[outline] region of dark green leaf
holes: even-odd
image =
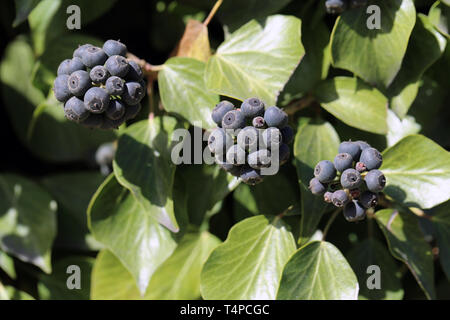
[[[42,275],[39,277],[38,290],[40,299],[45,300],[89,300],[90,296],[90,291],[91,273],[94,261],[94,259],[89,257],[75,256],[69,256],[58,261],[54,264],[52,274],[50,275]],[[80,275],[80,282],[81,288],[69,289],[68,283],[73,284],[70,278],[72,276]],[[69,269],[69,266],[75,266],[79,268],[80,273],[75,273]]]
[[[233,193],[234,201],[234,214],[239,216],[260,215],[275,215],[280,214],[292,205],[297,203],[299,200],[299,195],[296,186],[292,186],[290,181],[281,171],[276,175],[265,177],[263,182],[255,186],[249,186],[245,184],[241,184]]]
[[[67,8],[75,3],[70,0],[42,0],[29,15],[29,22],[36,55],[39,56],[43,54],[48,44],[57,39],[64,38],[63,34],[70,32],[66,24],[70,15],[66,13]],[[116,0],[97,0],[94,2],[90,0],[77,0],[76,5],[80,8],[81,14],[81,28],[82,28],[109,10],[115,4]]]
[[[430,248],[424,239],[418,225],[418,221],[411,214],[401,212],[391,209],[385,209],[380,211],[376,212],[375,216],[379,226],[383,232],[388,242],[390,251],[393,256],[406,264],[416,279],[428,298],[435,299],[434,276],[433,259]]]
[[[443,270],[450,282],[450,203],[448,200],[447,202],[439,206],[434,209],[435,213],[433,215],[431,219],[434,228],[434,232],[437,240],[437,244],[439,249],[439,259]]]
[[[427,16],[419,14],[409,42],[407,51],[403,61],[401,69],[388,90],[388,95],[391,99],[391,107],[401,119],[404,117],[409,109],[417,94],[419,85],[419,81],[425,70],[437,60],[442,54],[445,49],[446,42],[445,38],[434,29]]]
[[[261,5],[260,1],[256,0],[248,0],[244,1],[234,0],[225,0],[217,14],[219,18],[232,32],[252,19],[261,19],[278,11],[292,0],[265,0],[264,5]]]
[[[365,83],[357,78],[341,77],[337,77],[324,81],[318,85],[315,91],[315,95],[323,108],[348,125],[362,130],[380,134],[385,134],[387,131],[387,99],[381,92]]]
[[[100,245],[94,240],[87,227],[87,221],[86,212],[91,198],[102,182],[104,178],[100,173],[92,172],[76,172],[74,173],[60,174],[47,177],[40,181],[52,195],[58,203],[58,235],[56,241],[56,245],[64,248],[79,249],[84,250],[89,249],[93,250],[98,249]]]
[[[429,16],[431,23],[443,34],[448,38],[450,38],[450,8],[439,1],[436,1],[430,9]]]
[[[175,172],[175,165],[171,160],[172,134],[177,128],[179,123],[173,118],[164,116],[138,122],[127,128],[121,135],[113,164],[114,172],[120,184],[130,190],[133,195],[148,213],[152,217],[171,230],[175,232],[179,232],[179,227],[175,217],[173,203],[172,194]]]
[[[359,243],[351,250],[347,256],[349,263],[356,274],[358,278],[360,290],[359,295],[359,299],[365,299],[378,300],[382,299],[387,300],[401,300],[403,297],[403,290],[398,267],[395,262],[394,258],[390,255],[388,250],[380,241],[375,238],[369,238]],[[367,273],[368,267],[374,265],[380,267],[380,289],[375,288],[369,289],[367,283],[368,279],[372,273]]]
[[[214,206],[225,198],[230,192],[234,190],[239,183],[238,179],[228,174],[217,165],[187,165],[177,167],[176,176],[176,182],[178,185],[182,184],[185,190],[184,192],[187,199],[187,208],[190,223],[199,226],[204,222],[204,219],[209,217]]]
[[[13,23],[13,27],[16,27],[26,20],[27,20],[28,16],[30,13],[39,2],[39,0],[15,0],[16,12],[16,16]]]
[[[377,5],[379,9],[381,29],[369,29],[367,25],[369,17],[366,13],[366,7],[346,11],[338,18],[332,34],[331,45],[333,63],[335,67],[349,70],[371,84],[388,87],[399,71],[405,53],[410,35],[415,23],[416,15],[413,0],[394,0],[390,1],[380,0],[371,1],[371,5]]]
[[[45,273],[50,273],[52,269],[50,260],[52,243],[56,235],[56,215],[57,205],[47,192],[32,182],[19,176],[8,174],[0,175],[0,248],[4,251],[9,253],[15,256],[21,260],[35,265],[42,269]]]
[[[301,192],[301,209],[302,215],[299,244],[304,244],[313,235],[322,216],[329,206],[324,202],[322,197],[312,195],[308,188],[310,179],[314,177],[314,168],[319,161],[324,160],[333,160],[337,153],[340,140],[338,135],[332,125],[327,122],[316,124],[310,123],[302,124],[300,123],[294,143],[294,153]]]

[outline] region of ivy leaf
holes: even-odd
[[[114,175],[110,175],[100,187],[92,199],[88,211],[89,226],[95,238],[113,252],[133,276],[141,293],[144,294],[151,278],[156,269],[175,251],[176,243],[169,230],[159,224],[152,213],[141,205],[128,190],[123,188],[117,181]]]
[[[293,236],[287,229],[285,224],[277,217],[268,217],[260,215],[243,220],[232,227],[226,241],[213,251],[204,265],[201,276],[201,292],[204,299],[223,300],[238,300],[253,299],[264,300],[275,299],[276,292],[283,267],[291,253],[295,251],[295,242]]]
[[[421,135],[410,135],[403,139],[392,147],[383,152],[383,164],[380,169],[386,177],[387,183],[384,192],[396,200],[410,206],[416,206],[426,209],[446,201],[450,198],[450,194],[447,189],[442,187],[450,185],[450,153],[431,140]]]
[[[159,91],[164,109],[169,112],[173,112],[180,115],[194,125],[200,127],[207,129],[212,128],[216,126],[211,117],[211,112],[214,107],[219,101],[219,96],[211,92],[206,89],[204,79],[205,63],[192,58],[178,57],[167,60],[158,76]]]
[[[7,295],[9,300],[35,300],[32,296],[25,292],[17,289],[11,286],[5,286],[5,291]],[[0,289],[1,291],[1,287]],[[1,292],[0,295],[1,296]],[[1,301],[1,297],[0,298]]]
[[[177,186],[183,185],[184,190],[183,192],[187,199],[187,211],[189,215],[189,223],[199,226],[208,218],[216,204],[224,199],[228,194],[234,190],[239,183],[238,179],[229,174],[223,170],[217,165],[207,165],[188,165],[178,166],[176,172],[176,182]]]
[[[148,213],[152,217],[173,232],[179,232],[179,227],[175,217],[172,194],[175,172],[175,165],[171,159],[172,133],[177,129],[178,123],[174,118],[163,116],[141,121],[134,124],[124,130],[119,139],[118,146],[113,164],[114,172],[117,178],[118,182],[128,189]]]
[[[331,56],[329,42],[330,32],[327,26],[321,19],[317,21],[304,21],[302,24],[302,42],[305,48],[305,55],[289,80],[284,89],[282,95],[283,99],[282,103],[286,104],[295,99],[300,98],[315,87],[319,82],[327,77],[328,71],[331,61]]]
[[[100,244],[94,240],[88,229],[86,212],[92,196],[105,178],[100,173],[94,172],[75,172],[73,173],[67,173],[48,176],[41,180],[42,185],[48,190],[58,203],[58,234],[55,245],[61,247],[79,250],[94,250],[99,249]]]
[[[346,11],[339,17],[332,32],[331,45],[333,65],[338,68],[349,70],[371,84],[387,87],[395,77],[399,70],[407,48],[408,40],[415,23],[416,15],[413,0],[395,0],[391,1],[377,0],[369,4],[379,6],[379,21],[382,29],[369,29],[367,25],[369,17],[366,13],[366,7]],[[375,13],[370,18],[378,18]]]
[[[141,295],[134,278],[121,262],[114,254],[107,250],[102,250],[97,256],[92,270],[91,285],[91,300],[142,300],[146,298]]]
[[[398,142],[405,137],[409,135],[418,133],[421,129],[421,125],[416,122],[414,117],[410,116],[406,116],[401,120],[393,111],[389,109],[387,115],[388,131],[386,136],[388,148],[394,145]]]
[[[289,259],[284,268],[280,284],[277,295],[277,300],[352,300],[357,299],[359,287],[357,279],[353,271],[345,258],[337,248],[329,242],[317,241],[313,241],[298,249]]]
[[[387,131],[387,108],[388,102],[386,97],[379,91],[356,78],[342,77],[337,77],[324,81],[318,85],[315,91],[315,95],[323,108],[348,125],[369,132],[380,134],[385,134]]]
[[[436,237],[439,250],[439,259],[443,270],[450,282],[450,203],[448,200],[447,202],[437,207],[432,211],[436,212],[432,215],[431,220],[433,224],[435,237]]]
[[[322,197],[312,195],[308,188],[310,179],[314,178],[314,168],[320,160],[333,160],[338,151],[340,140],[338,135],[332,125],[327,122],[317,124],[310,123],[300,123],[294,143],[294,152],[295,160],[301,193],[301,222],[299,244],[304,244],[313,235],[324,212],[329,208],[328,204],[324,202]],[[304,122],[308,121],[308,119],[303,119]]]
[[[175,49],[177,57],[187,57],[196,59],[205,62],[207,61],[211,54],[211,50],[209,42],[208,34],[208,30],[207,26],[200,22],[196,20],[188,20],[183,36],[180,41],[176,49]]]
[[[0,177],[0,248],[4,251],[13,255],[25,262],[31,263],[37,266],[47,273],[51,273],[51,249],[53,241],[56,235],[56,214],[57,207],[56,202],[52,199],[48,193],[34,183],[26,179],[16,175],[10,174],[2,174]]]
[[[242,100],[246,99],[252,96],[256,96],[263,100],[267,105],[274,105],[280,92],[289,79],[304,54],[304,49],[301,43],[301,21],[297,18],[290,16],[275,15],[267,18],[264,28],[254,20],[249,22],[230,35],[218,48],[216,54],[211,57],[207,63],[205,75],[207,87],[211,90],[219,94]]]
[[[269,15],[277,12],[289,3],[292,0],[265,0],[264,5],[263,5],[257,0],[247,0],[243,2],[238,0],[226,0],[221,6],[217,13],[218,18],[231,30],[235,30],[252,19],[263,19]],[[235,9],[239,7],[239,10]]]
[[[1,251],[0,252],[0,269],[4,271],[11,279],[16,279],[16,273],[14,265],[14,261],[13,258],[9,256],[5,253]]]
[[[151,280],[147,290],[146,299],[155,300],[183,300],[198,299],[200,296],[200,276],[203,265],[211,252],[221,241],[206,231],[201,233],[189,233],[185,235],[172,255],[157,270]]]
[[[80,256],[69,256],[58,261],[54,264],[52,274],[50,275],[40,275],[38,285],[39,298],[42,300],[89,300],[90,294],[91,273],[94,260],[93,258]],[[81,288],[70,290],[68,287],[69,277],[76,274],[68,272],[68,266],[75,266],[79,267],[80,282]]]
[[[430,9],[428,17],[433,25],[444,35],[448,38],[450,38],[450,8],[439,1],[436,1]]]
[[[30,13],[39,2],[39,0],[15,0],[16,14],[16,16],[13,22],[13,26],[14,28],[18,26],[26,20],[27,20],[28,16]]]
[[[359,295],[360,299],[387,300],[402,300],[404,292],[402,286],[399,270],[393,257],[389,254],[388,250],[380,241],[375,238],[369,238],[359,243],[351,250],[347,256],[347,258],[351,266],[358,278],[360,290]],[[370,275],[367,271],[369,266],[374,265],[380,267],[380,289],[369,289],[367,285],[367,280]]]
[[[375,217],[380,228],[383,232],[388,242],[390,251],[393,256],[406,264],[424,292],[428,299],[435,299],[434,276],[433,260],[430,248],[425,240],[419,227],[418,222],[411,214],[401,212],[390,209],[386,209],[376,212]]]
[[[9,297],[8,293],[2,283],[0,281],[0,301],[5,300],[10,300]]]
[[[397,76],[388,90],[388,95],[391,99],[391,107],[401,119],[403,118],[416,97],[419,86],[419,81],[425,71],[429,67],[441,56],[445,49],[447,42],[445,38],[436,31],[426,15],[419,14],[411,36],[406,54],[402,63],[402,66]]]
[[[280,214],[292,205],[298,202],[298,190],[294,184],[281,172],[275,175],[265,177],[263,182],[255,186],[249,186],[245,184],[240,185],[233,194],[234,202],[234,214],[242,217],[261,214],[264,215],[275,215]]]
[[[202,266],[213,248],[214,248],[221,242],[216,237],[205,231],[201,233],[189,233],[185,235],[174,252],[157,270],[153,275],[145,295],[141,295],[131,274],[111,252],[106,250],[99,253],[96,260],[92,276],[92,287],[91,298],[95,300],[156,300],[173,300],[182,299],[189,300],[198,299],[200,295],[200,274]]]
[[[44,52],[48,44],[53,42],[54,40],[64,38],[62,35],[71,31],[66,26],[68,15],[66,12],[67,8],[74,4],[72,0],[42,0],[33,10],[29,16],[29,23],[35,51],[37,56],[41,56]],[[81,20],[82,28],[103,14],[114,6],[116,0],[97,0],[95,3],[90,0],[78,0],[76,4],[80,9],[82,16]]]

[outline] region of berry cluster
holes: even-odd
[[[341,143],[339,147],[339,153],[335,158],[333,162],[326,160],[320,161],[316,166],[314,170],[314,178],[310,180],[309,187],[310,191],[315,195],[323,195],[324,201],[331,203],[337,207],[344,207],[344,216],[349,221],[359,221],[365,218],[366,209],[368,209],[376,206],[378,202],[378,193],[382,191],[386,184],[386,178],[379,169],[383,160],[380,152],[365,142],[361,141],[347,141]]]
[[[74,51],[73,58],[64,60],[59,66],[57,72],[57,77],[54,82],[54,93],[57,100],[64,103],[64,110],[66,118],[90,128],[110,129],[117,128],[124,122],[135,117],[141,109],[141,101],[145,95],[145,84],[141,67],[135,62],[126,59],[127,47],[119,41],[109,40],[104,43],[103,48],[87,44],[81,46]]]
[[[215,161],[226,171],[233,175],[241,178],[244,183],[252,185],[262,182],[261,168],[275,167],[278,172],[278,167],[286,163],[290,155],[289,143],[293,142],[294,134],[293,130],[288,124],[288,115],[282,110],[276,106],[266,107],[263,101],[257,98],[249,98],[244,101],[238,109],[230,101],[223,101],[216,105],[212,112],[212,119],[219,126],[211,132],[208,139],[208,147],[215,156]]]
[[[340,14],[343,12],[348,8],[352,9],[355,8],[359,8],[367,5],[368,0],[326,0],[325,5],[327,13],[332,14]]]

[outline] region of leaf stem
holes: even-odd
[[[333,212],[326,225],[323,231],[322,240],[323,241],[324,241],[329,230],[332,224],[336,218],[338,214],[342,211],[342,208],[338,208]]]
[[[208,25],[212,19],[223,2],[223,0],[217,0],[206,19],[204,20],[203,24],[205,27],[208,26]]]
[[[149,63],[145,60],[138,57],[131,53],[128,53],[127,56],[128,59],[136,62],[143,70],[145,76],[150,77],[150,76],[156,78],[157,74],[157,72],[162,70],[164,67],[164,65],[153,65]]]
[[[312,105],[315,101],[314,97],[312,95],[308,94],[308,95],[298,100],[296,100],[288,104],[284,110],[288,115],[292,115],[299,111],[308,107]]]

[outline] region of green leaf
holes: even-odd
[[[16,14],[16,16],[13,23],[13,27],[16,27],[25,21],[30,13],[39,2],[39,0],[15,0]]]
[[[275,299],[276,292],[283,267],[289,256],[295,249],[295,242],[291,233],[286,229],[286,225],[277,217],[268,217],[260,215],[243,220],[232,227],[226,241],[213,251],[204,265],[201,276],[201,292],[204,299],[231,300],[257,299],[262,300]]]
[[[411,36],[406,54],[402,63],[402,66],[397,76],[388,90],[388,95],[391,99],[391,107],[401,119],[406,115],[417,94],[419,85],[419,81],[425,71],[429,67],[441,56],[445,49],[447,40],[434,29],[427,16],[419,14]]]
[[[205,77],[208,88],[216,93],[241,100],[256,96],[263,100],[268,105],[274,105],[280,92],[289,79],[304,54],[304,49],[301,43],[301,21],[297,18],[290,16],[275,15],[267,18],[264,28],[257,22],[253,20],[241,27],[227,38],[218,48],[216,54],[211,57],[207,63]]]
[[[100,187],[92,199],[88,211],[89,226],[95,238],[113,252],[133,276],[142,294],[144,294],[151,277],[155,271],[172,253],[176,247],[176,243],[170,231],[159,224],[152,213],[141,205],[128,190],[123,188],[117,181],[114,175],[110,175]]]
[[[30,147],[33,153],[48,161],[57,162],[66,162],[86,159],[86,155],[94,150],[101,144],[115,140],[117,135],[116,131],[94,130],[90,129],[70,121],[65,118],[63,107],[55,98],[51,92],[49,98],[41,103],[36,109],[27,131],[28,138],[26,142]]]
[[[132,276],[129,272],[122,264],[110,251],[104,250],[97,256],[92,275],[92,284],[91,299],[96,300],[171,300],[182,299],[191,300],[200,298],[200,274],[202,266],[213,248],[217,246],[220,242],[216,237],[205,231],[201,233],[189,233],[184,236],[179,245],[170,258],[160,266],[154,274],[145,294],[141,295]]]
[[[302,42],[305,48],[305,55],[289,80],[284,89],[282,95],[284,104],[288,103],[294,99],[299,98],[314,88],[319,82],[327,77],[328,71],[331,61],[331,56],[329,42],[330,32],[324,21],[320,20],[315,22],[303,21],[302,26]]]
[[[2,283],[0,281],[0,301],[5,300],[10,300],[9,297],[8,293]]]
[[[404,291],[403,291],[399,269],[394,259],[390,254],[388,250],[380,241],[375,238],[369,238],[359,243],[348,253],[347,258],[351,266],[358,278],[360,290],[359,295],[359,299],[384,300],[402,300]],[[367,272],[369,266],[374,265],[380,267],[380,289],[368,289],[367,282],[371,274]]]
[[[107,250],[102,250],[97,256],[92,272],[91,283],[91,300],[141,300],[146,299],[140,293],[136,285],[136,282],[133,277],[114,254]]]
[[[431,218],[433,224],[435,236],[437,240],[437,244],[439,249],[439,259],[443,270],[450,282],[450,203],[448,200],[447,202],[439,206],[434,209],[435,212]]]
[[[338,151],[340,140],[338,135],[332,125],[326,122],[316,124],[312,123],[300,124],[295,138],[294,149],[295,162],[301,191],[301,215],[302,213],[300,232],[299,244],[304,244],[313,235],[322,216],[327,209],[329,209],[329,205],[323,201],[322,197],[312,195],[308,188],[310,179],[314,178],[314,168],[320,160],[333,160]]]
[[[226,197],[230,192],[234,190],[239,183],[238,179],[227,173],[217,165],[207,165],[186,165],[178,166],[176,170],[176,183],[178,186],[182,185],[184,190],[183,194],[187,199],[187,211],[189,215],[189,223],[199,226],[203,223],[205,219],[209,218],[215,205]]]
[[[37,266],[47,273],[51,273],[51,247],[56,234],[56,214],[57,207],[56,203],[47,192],[32,182],[19,176],[11,174],[2,174],[0,177],[0,247],[3,251],[7,252],[25,262],[31,263]]]
[[[383,152],[383,164],[380,169],[386,177],[387,183],[384,192],[396,200],[410,206],[417,206],[426,209],[446,201],[450,198],[450,194],[446,186],[450,185],[450,153],[429,139],[421,135],[410,135],[403,139],[392,147]]]
[[[429,245],[424,239],[417,220],[410,214],[401,212],[391,209],[386,209],[376,212],[375,217],[378,224],[387,239],[391,253],[395,258],[405,263],[417,281],[427,297],[431,299],[435,298],[434,277],[433,259]]]
[[[234,202],[234,214],[239,216],[260,215],[275,215],[280,214],[286,210],[289,207],[299,201],[299,197],[298,190],[284,174],[280,172],[276,175],[269,176],[265,177],[263,182],[255,186],[251,186],[244,184],[240,185],[233,194]]]
[[[35,51],[37,56],[41,56],[44,52],[48,44],[52,43],[56,39],[61,40],[68,33],[72,31],[67,28],[66,22],[70,15],[66,13],[67,8],[75,3],[70,0],[42,0],[34,9],[29,16],[29,23]],[[85,26],[102,15],[115,5],[116,0],[97,0],[94,2],[90,0],[77,0],[76,5],[80,7],[81,15],[81,29]]]
[[[440,32],[448,38],[450,38],[450,8],[446,5],[442,4],[440,1],[436,1],[430,9],[428,16],[431,22],[436,28]]]
[[[33,53],[28,43],[22,37],[7,46],[4,58],[0,66],[0,76],[3,102],[16,134],[20,139],[35,155],[48,161],[56,162],[64,162],[80,160],[85,158],[87,153],[102,143],[114,140],[116,136],[114,132],[110,131],[91,130],[65,119],[62,103],[58,103],[51,92],[47,100],[30,82],[34,60]],[[40,111],[35,113],[36,109]]]
[[[415,23],[416,15],[413,0],[394,0],[390,1],[376,0],[370,3],[379,7],[381,29],[369,29],[367,25],[368,19],[372,19],[372,15],[366,14],[366,7],[346,11],[339,17],[334,27],[331,40],[332,59],[335,67],[349,70],[371,84],[387,87],[395,77],[399,70],[407,48],[408,40]]]
[[[350,300],[357,299],[358,293],[358,281],[353,271],[345,258],[337,248],[329,242],[318,241],[314,241],[307,244],[295,252],[289,259],[284,268],[280,284],[277,295],[277,299],[282,300]]]
[[[48,176],[41,180],[41,182],[56,200],[58,204],[58,234],[55,245],[64,248],[82,250],[95,250],[99,248],[100,244],[96,243],[89,231],[87,225],[87,218],[86,213],[90,200],[95,192],[103,181],[104,177],[99,173],[95,172],[75,172],[73,173],[67,173]]]
[[[158,76],[159,91],[164,109],[169,112],[173,112],[180,115],[194,125],[200,127],[207,129],[213,128],[216,126],[211,117],[211,111],[219,101],[219,95],[210,92],[206,89],[204,77],[205,67],[205,63],[192,58],[176,57],[168,60],[164,65]]]
[[[32,296],[25,292],[17,289],[13,287],[9,286],[5,286],[5,291],[9,298],[9,300],[35,300]],[[1,301],[1,297],[0,299]]]
[[[369,132],[380,134],[385,134],[387,131],[387,108],[388,102],[386,97],[379,91],[356,78],[342,77],[337,77],[324,81],[318,85],[315,91],[315,95],[323,108],[348,125]]]
[[[206,231],[198,234],[189,233],[185,235],[172,255],[158,269],[154,274],[147,290],[146,299],[157,300],[187,300],[198,299],[200,296],[200,276],[203,265],[211,252],[221,241]]]
[[[259,0],[248,0],[244,1],[236,0],[226,0],[221,6],[217,13],[218,19],[231,30],[235,30],[252,19],[263,19],[269,15],[277,12],[292,0],[265,0],[263,6]],[[239,11],[235,9],[239,7]]]
[[[387,115],[388,131],[386,136],[388,148],[394,145],[402,139],[407,136],[413,134],[419,133],[421,129],[421,125],[416,122],[414,117],[410,116],[405,116],[401,120],[393,111],[389,109]]]
[[[16,279],[16,273],[14,265],[14,261],[12,257],[9,256],[5,253],[1,251],[0,252],[0,269],[2,269],[10,278],[15,279]]]
[[[52,274],[50,275],[39,275],[38,289],[40,300],[89,300],[90,294],[91,273],[94,262],[94,258],[79,256],[69,256],[58,261],[54,264]],[[68,283],[73,284],[71,277],[72,276],[78,275],[69,269],[67,268],[70,266],[75,266],[79,267],[80,285],[82,286],[78,289],[68,289]]]
[[[113,164],[114,172],[120,184],[130,190],[133,195],[148,213],[152,217],[169,229],[174,232],[179,232],[179,227],[175,217],[173,203],[172,194],[175,172],[175,165],[171,160],[172,133],[177,129],[178,125],[176,119],[164,116],[141,121],[134,124],[123,131],[119,140],[117,150]]]

